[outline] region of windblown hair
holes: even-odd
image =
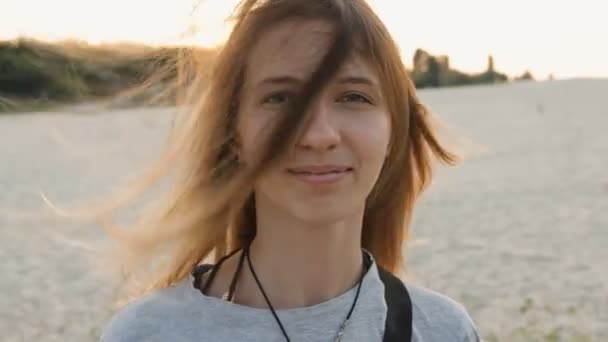
[[[404,256],[402,252],[416,200],[431,180],[434,160],[453,165],[458,158],[442,146],[437,139],[430,115],[418,99],[395,42],[381,21],[364,0],[243,0],[234,13],[234,28],[226,43],[218,53],[209,75],[200,71],[206,69],[193,62],[196,56],[185,54],[188,73],[181,103],[192,110],[176,122],[169,146],[158,161],[125,198],[104,209],[104,217],[128,205],[146,189],[169,175],[176,175],[170,191],[159,206],[143,214],[128,230],[107,226],[107,230],[119,243],[122,253],[117,256],[123,264],[126,277],[125,281],[138,279],[138,294],[169,286],[185,278],[194,266],[204,260],[216,259],[252,240],[256,233],[255,205],[253,194],[254,180],[293,146],[310,120],[307,107],[350,55],[356,54],[366,59],[378,74],[390,116],[391,132],[388,154],[376,184],[367,199],[362,230],[362,247],[370,251],[380,266],[394,273],[402,272]],[[263,33],[277,23],[294,19],[322,19],[331,23],[332,39],[327,52],[265,142],[259,146],[257,158],[245,167],[238,162],[238,140],[236,134],[236,124],[240,95],[250,51]],[[137,278],[136,273],[146,274],[146,278]]]

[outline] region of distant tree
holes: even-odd
[[[436,57],[437,62],[439,63],[440,69],[442,73],[446,72],[450,70],[449,57],[446,55],[443,55]]]
[[[525,71],[522,75],[515,78],[516,81],[525,81],[534,80],[534,78],[532,74],[528,71]]]
[[[488,64],[487,71],[490,72],[494,72],[494,60],[492,55],[489,55],[488,58]]]
[[[428,60],[430,55],[425,51],[421,49],[417,49],[414,54],[413,61],[414,73],[423,73],[427,71],[428,65]]]
[[[438,87],[442,84],[440,84],[441,76],[441,68],[439,63],[435,57],[429,57],[428,62],[428,68],[426,73],[427,75],[427,85],[430,87]]]

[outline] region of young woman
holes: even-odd
[[[139,274],[140,296],[118,311],[105,327],[102,342],[171,341],[479,341],[473,323],[461,305],[444,296],[396,279],[402,269],[402,249],[415,201],[430,180],[433,159],[453,164],[456,158],[438,143],[428,114],[418,100],[396,46],[389,33],[364,0],[244,0],[237,9],[234,30],[218,56],[210,77],[194,78],[194,112],[185,122],[175,125],[178,131],[159,168],[165,171],[176,170],[178,177],[165,206],[148,216],[133,230],[110,231],[123,242],[129,259],[122,259]]]

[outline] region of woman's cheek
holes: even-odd
[[[241,156],[245,161],[252,160],[255,152],[262,146],[265,139],[271,134],[273,115],[262,111],[250,110],[240,117],[238,127],[239,139],[241,143]]]

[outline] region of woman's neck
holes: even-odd
[[[279,225],[266,222],[259,222],[257,235],[250,248],[250,256],[253,267],[273,306],[277,309],[311,306],[338,296],[354,286],[361,276],[363,259],[360,245],[361,237],[361,220],[346,220],[323,227],[313,227],[304,223],[294,222]],[[248,267],[244,267],[247,272],[247,287],[256,287],[243,292],[254,294],[250,300],[254,306],[266,306],[256,284],[252,280]]]

